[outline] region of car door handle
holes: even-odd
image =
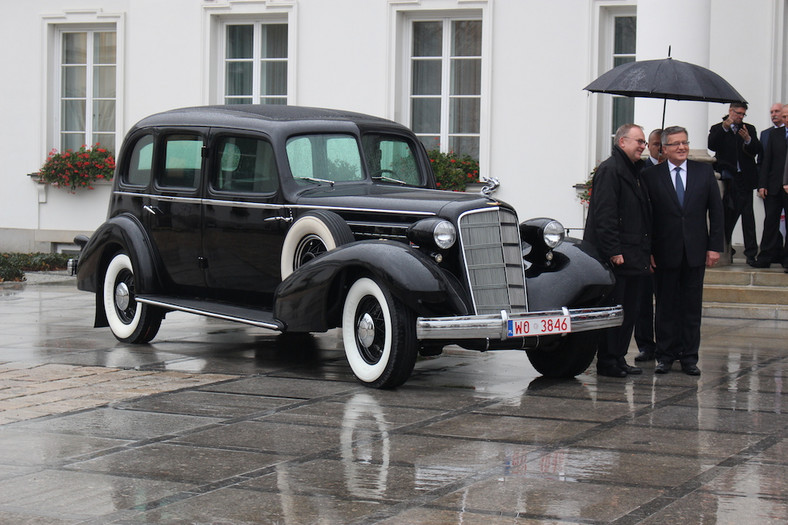
[[[159,207],[150,205],[146,205],[142,207],[146,212],[150,213],[155,216],[163,214],[163,213]]]
[[[277,221],[290,222],[294,221],[292,216],[286,217],[280,216],[276,216],[278,217],[268,217],[262,220],[265,222],[270,221]]]

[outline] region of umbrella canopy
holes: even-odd
[[[592,92],[606,93],[634,97],[714,102],[747,102],[725,79],[712,71],[700,66],[670,58],[664,59],[639,61],[622,64],[605,73],[583,89]]]

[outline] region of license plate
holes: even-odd
[[[509,320],[507,337],[519,337],[557,334],[571,332],[571,321],[569,316],[560,315],[555,316],[532,318],[521,320]]]

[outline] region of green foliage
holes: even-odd
[[[68,150],[59,153],[53,149],[49,154],[38,174],[41,180],[56,186],[69,189],[72,193],[79,187],[92,189],[92,184],[98,180],[112,180],[115,167],[115,159],[111,152],[103,148],[97,143],[91,149],[84,145],[77,151]]]
[[[460,191],[464,191],[467,184],[479,182],[479,162],[468,155],[460,156],[453,152],[443,153],[436,149],[428,151],[430,161],[436,180],[437,188],[443,190]]]
[[[24,280],[24,271],[42,271],[61,270],[66,268],[67,262],[70,256],[66,254],[46,253],[31,253],[27,254],[17,253],[0,253],[0,282],[9,281],[20,281]]]

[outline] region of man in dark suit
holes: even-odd
[[[736,102],[730,104],[728,113],[721,122],[711,126],[708,137],[708,149],[714,151],[716,156],[715,168],[721,175],[724,187],[723,197],[724,213],[724,231],[726,244],[730,246],[734,228],[740,216],[745,247],[744,254],[749,265],[755,264],[758,247],[753,209],[753,191],[756,187],[758,179],[756,160],[761,148],[755,127],[750,124],[743,123],[743,119],[746,114],[747,104]]]
[[[636,362],[653,361],[655,356],[656,347],[654,331],[654,298],[653,275],[642,280],[642,289],[640,293],[638,318],[635,323],[634,336],[639,353],[634,359]],[[663,161],[661,139],[662,129],[658,128],[651,131],[648,138],[648,145],[649,157],[645,159],[643,169],[656,165]]]
[[[779,128],[784,126],[781,113],[782,112],[783,103],[775,103],[770,108],[770,117],[772,122],[772,126],[766,129],[762,130],[759,139],[761,143],[761,153],[758,158],[757,165],[760,170],[763,160],[763,153],[767,145],[769,133],[773,128]]]
[[[614,304],[621,304],[624,312],[623,325],[605,330],[605,338],[600,342],[597,355],[597,373],[602,376],[619,377],[643,373],[640,368],[628,365],[625,360],[638,312],[638,296],[642,288],[642,281],[650,276],[650,246],[651,212],[647,195],[640,178],[642,164],[641,155],[647,143],[642,128],[634,124],[624,124],[616,131],[612,155],[599,165],[594,176],[588,216],[583,239],[595,245],[603,259],[609,262],[617,279],[610,300]]]
[[[656,308],[656,358],[658,362],[654,373],[664,374],[669,372],[674,361],[679,361],[684,372],[690,375],[701,375],[697,365],[701,326],[703,282],[706,267],[716,264],[724,247],[723,218],[722,204],[716,179],[710,165],[688,160],[689,144],[687,130],[681,127],[674,126],[664,129],[662,136],[663,151],[667,161],[643,171],[643,179],[648,189],[651,202],[653,219],[652,254],[655,276]]]
[[[779,230],[780,218],[783,211],[788,212],[788,196],[782,185],[783,174],[786,166],[786,157],[788,153],[788,135],[786,131],[788,123],[788,104],[782,107],[781,116],[785,124],[783,127],[770,129],[759,177],[758,193],[764,200],[765,212],[764,227],[761,242],[760,253],[754,266],[764,268],[769,267],[771,263],[781,263],[783,267],[788,268],[788,234],[784,240]]]

